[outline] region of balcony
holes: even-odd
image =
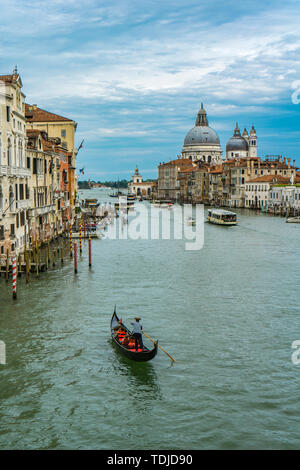
[[[26,168],[21,168],[17,169],[19,170],[19,176],[24,178],[27,177],[31,177],[31,170]]]
[[[7,166],[5,165],[0,165],[0,176],[6,176],[7,174]]]
[[[7,175],[13,177],[21,177],[19,178],[29,177],[31,176],[31,172],[29,169],[16,167],[17,166],[7,166],[1,165],[0,168],[0,175]]]
[[[21,200],[16,202],[16,205],[17,209],[24,210],[30,209],[31,205],[30,200],[28,200],[24,199],[26,200]]]
[[[35,217],[40,216],[46,214],[50,212],[55,212],[56,210],[56,204],[51,204],[49,205],[40,207],[32,209],[30,209],[30,215],[31,217]]]

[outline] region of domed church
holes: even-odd
[[[201,108],[197,115],[195,125],[187,134],[184,140],[184,143],[182,151],[182,158],[194,161],[202,161],[211,164],[218,164],[222,162],[222,151],[219,138],[215,130],[209,127],[206,111],[203,107],[203,103],[201,103]]]
[[[226,145],[226,158],[227,160],[236,158],[257,157],[257,136],[253,124],[250,130],[249,135],[245,127],[242,136],[237,122],[233,135],[229,140]]]

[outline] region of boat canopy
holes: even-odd
[[[208,212],[212,214],[219,215],[227,215],[236,216],[236,213],[233,212],[220,209],[209,209]]]

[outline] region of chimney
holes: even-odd
[[[284,164],[286,164],[286,157],[284,157],[283,160],[284,160]]]
[[[290,161],[291,163],[291,158],[288,158],[287,160],[288,164],[288,168],[291,168]]]
[[[293,161],[293,168],[295,168],[295,158]]]
[[[37,104],[33,104],[32,107],[35,112],[37,109]]]

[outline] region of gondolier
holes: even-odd
[[[135,348],[137,352],[140,345],[141,350],[142,349],[143,349],[142,330],[142,325],[138,322],[140,321],[140,317],[135,317],[135,322],[131,322],[132,327],[133,325],[133,331],[132,329],[134,340],[135,338]]]

